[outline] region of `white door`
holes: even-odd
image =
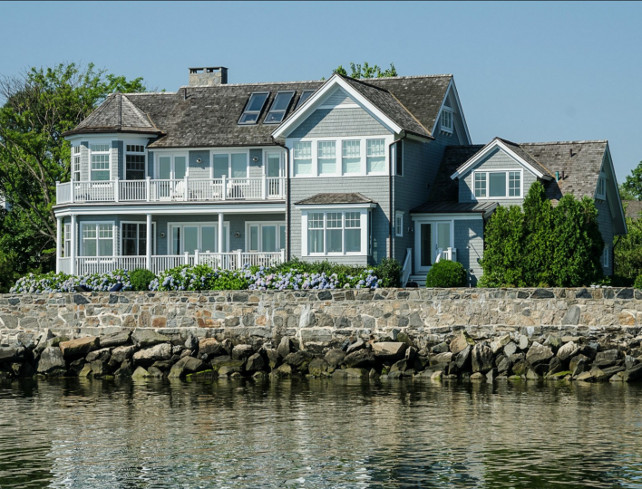
[[[267,185],[267,197],[278,197],[283,195],[283,191],[282,187],[283,183],[284,169],[282,154],[278,152],[267,152],[265,159],[265,172],[268,180]]]
[[[415,222],[415,273],[426,273],[435,262],[440,251],[445,251],[448,247],[452,247],[452,221],[433,221],[429,222]]]

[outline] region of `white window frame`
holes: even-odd
[[[610,247],[609,245],[605,245],[603,250],[602,257],[602,264],[603,268],[608,268],[610,265]]]
[[[199,231],[197,236],[198,246],[196,249],[200,252],[208,252],[202,249],[202,232],[200,228],[205,227],[210,227],[214,226],[216,229],[216,236],[218,236],[218,221],[214,221],[212,222],[171,222],[167,224],[167,245],[168,255],[172,255],[174,254],[169,252],[172,251],[173,245],[173,235],[172,230],[176,227],[198,227]],[[223,234],[227,236],[224,249],[230,250],[230,225],[229,221],[224,221],[223,226],[227,233]],[[184,254],[184,233],[181,233],[181,241],[180,246],[181,250],[179,254]],[[225,251],[218,251],[208,250],[213,253],[225,253]]]
[[[189,177],[189,152],[163,151],[154,151],[154,179],[159,179],[160,171],[160,157],[167,157],[171,158],[171,169],[170,173],[172,174],[170,180],[182,180],[175,178],[175,158],[185,157],[185,177]]]
[[[111,142],[95,142],[89,144],[89,180],[93,182],[99,182],[97,183],[112,181],[112,169],[111,152],[112,146]],[[107,169],[94,170],[93,166],[94,162],[93,159],[94,155],[99,156],[107,155]],[[93,177],[95,171],[100,172],[108,171],[108,178],[101,180],[95,180]],[[102,150],[100,151],[92,149],[95,146],[107,146],[108,150]]]
[[[71,180],[76,182],[80,181],[81,177],[80,178],[81,172],[81,157],[82,145],[75,145],[71,147]],[[77,178],[73,177],[77,176]]]
[[[71,257],[71,223],[69,222],[64,224],[63,229],[63,247],[62,249],[63,257]]]
[[[79,255],[85,257],[85,256],[98,258],[105,257],[115,257],[118,249],[117,244],[118,232],[114,221],[84,221],[80,222],[79,233],[79,239],[80,251]],[[110,225],[112,236],[112,255],[99,255],[100,243],[99,225]],[[96,255],[86,255],[83,232],[86,227],[95,227],[96,231]]]
[[[210,178],[214,179],[214,156],[227,156],[227,164],[228,168],[226,176],[227,179],[236,178],[249,178],[250,156],[250,150],[213,150],[210,155],[210,159],[211,163],[210,168]],[[232,154],[240,154],[245,155],[245,167],[246,169],[244,177],[232,177]]]
[[[443,106],[441,115],[440,120],[440,130],[445,133],[452,134],[454,130],[454,113],[453,109],[447,106]]]
[[[285,221],[247,221],[245,227],[245,250],[249,252],[268,253],[262,250],[262,226],[276,226],[277,230],[276,234],[277,250],[285,249],[285,243],[281,243],[280,234],[280,226],[285,228],[286,224]],[[250,235],[250,228],[253,226],[259,226],[258,239],[258,246],[259,250],[252,250],[250,244],[251,244]],[[287,240],[287,233],[284,239]]]
[[[367,256],[369,252],[369,207],[359,206],[352,207],[342,206],[338,207],[330,206],[312,206],[301,211],[302,215],[301,224],[301,252],[302,256],[312,257],[355,256]],[[309,252],[308,239],[308,219],[309,215],[314,213],[319,213],[323,214],[323,235],[324,251],[321,253],[317,252],[313,253]],[[342,252],[327,252],[327,218],[329,213],[341,213],[342,247]],[[346,213],[355,212],[359,214],[360,244],[360,250],[357,252],[345,252],[345,229],[357,229],[355,228],[346,228]]]
[[[290,173],[293,179],[301,178],[359,176],[387,176],[390,171],[390,146],[394,140],[392,135],[377,135],[379,136],[355,137],[323,137],[292,139],[289,139],[285,142],[289,149],[289,155]],[[367,172],[367,140],[384,140],[384,172]],[[336,173],[320,173],[320,169],[318,159],[318,142],[334,141],[335,145]],[[347,173],[343,171],[343,142],[358,140],[360,143],[360,156],[359,171]],[[311,155],[311,172],[308,174],[295,174],[295,166],[294,147],[296,143],[309,143]]]
[[[146,225],[146,221],[129,221],[121,221],[119,226],[120,242],[120,246],[119,250],[121,256],[127,256],[123,254],[124,247],[123,245],[124,235],[124,226],[128,224],[133,224],[137,225],[137,248],[139,248],[140,230],[140,225]],[[152,221],[152,254],[156,255],[157,242],[156,235],[156,223]],[[138,250],[138,255],[126,255],[129,256],[146,256],[146,249],[144,250]]]
[[[508,169],[499,169],[477,170],[471,172],[471,194],[472,200],[519,200],[523,199],[524,191],[524,175],[523,169],[510,168]],[[495,196],[489,197],[490,175],[493,173],[505,173],[505,180],[506,196]],[[510,173],[519,173],[520,179],[519,196],[509,196],[510,190]],[[475,190],[475,183],[476,175],[480,175],[485,173],[485,179],[484,196],[477,196]]]
[[[397,210],[396,212],[395,210],[395,236],[398,237],[403,237],[403,230],[404,212],[402,211]]]
[[[596,191],[596,197],[597,199],[606,200],[606,176],[604,172],[600,172],[598,179],[598,181]]]
[[[144,143],[139,142],[127,141],[123,141],[124,156],[123,161],[123,165],[122,172],[124,180],[127,180],[127,156],[131,155],[140,156],[142,155],[144,164],[143,173],[143,181],[148,175],[148,162],[146,146]],[[128,146],[138,147],[142,147],[144,149],[141,151],[128,151]],[[189,166],[188,160],[185,165]]]

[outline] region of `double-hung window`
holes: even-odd
[[[334,255],[354,253],[365,253],[362,246],[362,219],[363,213],[359,211],[328,211],[324,212],[307,212],[307,254]]]
[[[319,175],[333,175],[337,173],[336,156],[336,141],[318,141],[317,146],[317,155],[318,171]]]
[[[81,146],[73,146],[72,149],[71,173],[71,179],[76,182],[80,181],[80,168],[81,150]]]
[[[114,247],[113,244],[113,223],[81,223],[81,233],[82,239],[81,243],[83,256],[113,256]]]
[[[477,171],[473,173],[473,190],[475,198],[513,198],[522,196],[522,172],[518,170],[516,171]]]
[[[598,180],[597,188],[596,193],[596,197],[603,200],[606,199],[606,178],[604,173],[602,172],[601,171]]]
[[[366,165],[368,174],[377,173],[386,173],[385,156],[385,139],[368,139],[366,142]]]
[[[356,174],[361,173],[361,140],[344,140],[342,143],[342,170],[343,174]]]
[[[312,175],[312,143],[309,141],[299,141],[294,143],[293,152],[294,174],[295,176],[300,175]]]
[[[110,144],[91,144],[90,148],[91,154],[90,161],[91,181],[101,181],[110,180]]]
[[[440,123],[440,129],[444,132],[449,134],[453,132],[453,111],[450,107],[444,106],[442,110],[441,118]]]
[[[69,257],[71,252],[71,224],[65,222],[63,230],[63,248],[62,252],[64,257]]]
[[[145,147],[142,145],[134,145],[126,144],[125,165],[125,180],[145,180]]]

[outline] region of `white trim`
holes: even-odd
[[[227,162],[228,166],[228,170],[226,178],[249,178],[250,158],[250,149],[242,149],[238,149],[222,150],[215,149],[210,151],[210,178],[214,178],[214,156],[227,155],[229,160]],[[232,154],[244,154],[246,157],[246,173],[244,177],[231,177],[232,169]]]
[[[166,236],[167,242],[167,255],[173,255],[172,248],[173,244],[172,229],[174,227],[182,227],[186,226],[191,227],[198,227],[199,231],[197,237],[198,245],[202,246],[201,237],[202,239],[200,228],[206,226],[215,227],[216,231],[215,235],[218,242],[218,230],[219,222],[218,221],[201,221],[195,222],[175,221],[167,223],[167,232]],[[230,251],[230,221],[223,221],[223,231],[227,230],[227,236],[225,246],[225,251],[219,249],[216,253],[222,253]],[[182,233],[180,246],[181,250],[180,254],[184,254],[184,233]],[[199,252],[208,252],[198,247]],[[214,252],[214,250],[209,250],[210,252]]]
[[[154,179],[158,180],[162,180],[160,177],[160,157],[170,157],[171,160],[170,179],[176,179],[175,158],[178,157],[185,157],[185,177],[189,177],[189,151],[179,151],[176,150],[172,151],[154,152]]]
[[[398,237],[403,237],[404,233],[404,211],[397,210],[396,212],[395,210],[395,236]],[[399,224],[398,219],[400,219],[400,223]]]
[[[144,205],[139,206],[129,205],[97,206],[77,206],[69,203],[64,209],[55,209],[55,216],[84,215],[107,216],[112,217],[116,215],[137,215],[149,213],[153,215],[209,215],[219,212],[234,214],[272,214],[285,213],[286,207],[284,203],[276,202],[274,203],[255,204],[243,203],[232,205],[205,204],[190,204],[184,203],[178,204]]]
[[[329,210],[330,212],[345,211],[352,211],[358,209],[371,209],[376,207],[376,204],[372,203],[360,203],[356,204],[317,204],[313,205],[303,204],[298,205],[294,204],[295,207],[300,208],[302,212],[310,210],[310,211]]]
[[[539,178],[543,178],[548,176],[538,170],[515,153],[502,142],[499,138],[495,138],[487,145],[461,165],[450,177],[452,179],[460,178],[470,172],[475,165],[497,148],[501,149],[523,166],[533,173]]]
[[[483,216],[482,213],[436,213],[434,214],[430,213],[418,213],[416,214],[412,213],[411,218],[412,222],[424,222],[432,220],[450,220],[454,221],[463,220],[461,221],[470,220],[483,220]]]
[[[484,201],[489,200],[493,201],[498,200],[519,200],[524,198],[524,180],[523,169],[520,168],[516,169],[514,168],[510,169],[498,168],[496,169],[485,170],[481,169],[471,171],[471,200],[476,201]],[[509,173],[512,172],[518,172],[520,175],[520,196],[511,196],[507,195],[503,196],[488,196],[489,190],[489,182],[490,180],[488,175],[491,173],[505,173],[506,191],[508,195],[510,182]],[[486,173],[486,197],[479,197],[475,195],[475,174]]]
[[[298,109],[293,112],[276,130],[272,132],[272,137],[277,138],[287,136],[291,131],[295,127],[321,105],[321,101],[330,90],[337,86],[341,87],[367,111],[375,118],[393,132],[397,134],[401,133],[402,128],[398,125],[377,107],[350,86],[340,75],[335,74],[319,89]]]
[[[110,257],[115,256],[118,249],[117,236],[118,232],[118,228],[114,220],[107,220],[103,221],[79,221],[78,244],[79,256],[93,256],[97,257],[108,256]],[[112,255],[99,255],[99,243],[100,239],[99,234],[98,225],[111,225],[112,239]],[[87,255],[84,248],[83,228],[87,226],[94,226],[96,230],[96,255]]]
[[[113,150],[111,141],[103,142],[92,142],[90,139],[88,146],[88,161],[89,165],[88,170],[88,181],[98,183],[111,181],[113,177],[112,172],[112,150]],[[108,165],[107,169],[94,170],[92,158],[94,154],[98,156],[99,155],[107,155],[108,157],[107,165]],[[102,172],[108,171],[110,176],[106,179],[98,180],[93,180],[93,171]],[[93,150],[91,146],[106,146],[109,148],[105,151],[101,151]]]
[[[456,105],[456,112],[460,117],[466,138],[467,139],[460,144],[471,144],[472,140],[468,128],[463,111],[458,93],[454,82],[454,78],[451,78],[443,100],[433,126],[431,133],[432,135],[436,134],[437,129],[440,123],[441,112],[446,104],[448,96],[451,91]],[[453,121],[453,127],[454,125],[454,119]]]
[[[122,157],[123,165],[122,172],[123,176],[123,180],[127,180],[127,154],[136,155],[144,155],[144,175],[143,180],[149,175],[149,159],[148,154],[147,145],[149,141],[145,138],[133,139],[122,139],[123,149],[123,159]],[[143,152],[131,152],[127,151],[127,145],[132,146],[143,146]]]
[[[301,256],[312,257],[364,256],[368,256],[369,250],[369,213],[367,209],[343,208],[344,209],[326,206],[322,209],[306,209],[301,211]],[[324,241],[323,245],[324,253],[310,253],[308,246],[308,217],[310,213],[323,213],[323,231]],[[345,212],[359,212],[360,252],[345,252],[345,230],[350,228],[345,228]],[[327,217],[327,213],[341,213],[341,228],[329,228],[332,229],[341,229],[342,235],[342,252],[327,252],[326,245]]]
[[[449,223],[449,248],[455,248],[454,231],[455,223],[454,225],[455,219],[449,218],[432,218],[432,215],[430,219],[414,220],[414,259],[415,257],[414,270],[418,273],[426,273],[434,265],[435,255],[435,250],[437,238],[438,226],[439,223]],[[430,249],[430,257],[431,265],[421,266],[422,249],[421,251],[421,225],[426,225],[431,224]]]
[[[454,111],[450,106],[443,105],[440,116],[440,131],[448,134],[452,135],[454,131]],[[444,123],[443,119],[446,114],[449,114],[450,118],[449,122],[451,122],[449,126]]]

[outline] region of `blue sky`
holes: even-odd
[[[608,139],[620,184],[642,157],[642,2],[237,2],[0,2],[0,75],[15,76],[32,66],[50,66],[62,62],[92,63],[127,78],[142,76],[149,87],[173,91],[187,83],[188,66],[228,66],[230,83],[319,79],[328,76],[337,65],[365,61],[387,67],[393,61],[400,75],[453,73],[474,143],[485,143],[497,135],[517,142],[538,141]]]

